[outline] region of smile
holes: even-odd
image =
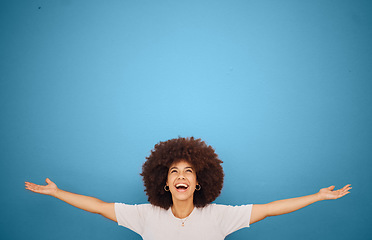
[[[178,183],[180,184],[176,184],[175,186],[178,192],[183,192],[187,190],[189,186],[188,185],[183,183]]]

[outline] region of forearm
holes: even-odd
[[[316,202],[322,200],[318,193],[301,197],[287,199],[275,201],[267,204],[266,206],[267,208],[267,216],[275,216],[289,213],[298,210]]]
[[[331,186],[327,188],[322,188],[318,193],[301,197],[294,198],[281,200],[272,202],[267,204],[254,204],[252,208],[251,218],[250,222],[251,224],[262,220],[267,217],[280,215],[292,212],[298,210],[318,201],[336,199],[340,198],[348,194],[351,188],[350,184],[349,184],[338,190],[334,190],[335,186]]]
[[[81,209],[87,211],[94,213],[101,213],[100,210],[104,202],[96,198],[77,194],[58,189],[55,193],[54,193],[50,195],[61,200],[71,205]]]

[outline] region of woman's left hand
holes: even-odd
[[[349,190],[351,189],[350,184],[349,184],[338,190],[334,190],[335,186],[331,186],[327,188],[322,188],[318,193],[319,196],[321,200],[325,200],[336,199],[340,198],[350,193]]]

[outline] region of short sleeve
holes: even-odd
[[[118,225],[123,226],[141,235],[143,231],[143,228],[146,217],[146,213],[149,208],[151,208],[151,205],[147,204],[135,205],[131,205],[120,203],[115,203],[115,212],[118,224]]]
[[[250,219],[251,218],[252,204],[247,205],[235,206],[213,204],[213,211],[216,215],[217,223],[223,232],[224,235],[226,236],[240,229],[245,227],[249,227]]]

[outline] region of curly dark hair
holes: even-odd
[[[186,138],[177,138],[156,144],[142,167],[142,173],[140,174],[143,178],[146,193],[148,197],[148,201],[153,205],[166,209],[172,206],[172,197],[170,192],[164,190],[170,166],[180,160],[184,160],[190,163],[195,169],[198,182],[202,189],[194,192],[193,202],[196,207],[203,207],[212,202],[220,195],[223,184],[224,174],[221,164],[222,162],[218,157],[213,148],[200,139],[194,139],[194,137]]]

